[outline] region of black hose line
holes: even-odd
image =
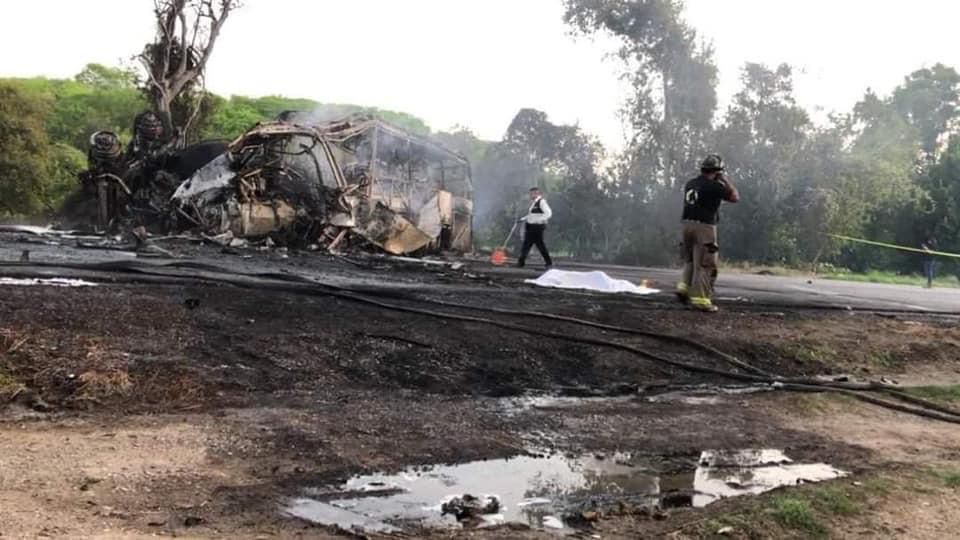
[[[738,373],[675,360],[652,353],[638,347],[613,341],[544,330],[497,320],[386,303],[369,297],[378,291],[355,292],[351,289],[319,282],[303,276],[281,273],[242,273],[203,263],[176,263],[146,264],[129,261],[96,263],[28,263],[0,262],[0,267],[28,269],[32,267],[138,273],[147,276],[175,277],[227,284],[244,288],[273,290],[298,294],[335,297],[388,310],[436,318],[486,325],[508,330],[569,342],[625,351],[646,359],[690,372],[706,374],[737,381],[771,385],[777,389],[801,391],[829,391],[850,395],[867,402],[889,409],[953,423],[960,423],[960,412],[895,390],[879,383],[849,383],[806,378],[788,378],[755,374],[760,369],[750,366],[753,373]],[[414,301],[424,301],[458,308],[497,312],[513,315],[538,316],[572,323],[618,331],[622,328],[574,318],[542,313],[463,305],[455,303],[415,298]],[[926,411],[864,395],[863,391],[881,391],[930,410]],[[650,332],[651,336],[690,345],[696,341]],[[179,267],[203,272],[186,274],[163,272],[166,268],[176,269]],[[713,348],[702,344],[690,346],[711,352]],[[718,351],[723,359],[735,357]],[[645,332],[628,329],[631,333]],[[737,359],[736,365],[743,363]]]
[[[418,297],[417,301],[442,306],[509,315],[538,318],[564,322],[616,332],[637,335],[672,343],[684,345],[716,356],[746,371],[765,376],[773,376],[771,373],[742,361],[735,357],[711,346],[686,337],[590,321],[573,317],[535,311],[506,309],[472,305]]]
[[[877,391],[884,392],[903,400],[951,415],[960,416],[960,411],[899,391],[890,386],[875,382],[859,383],[803,378],[787,378],[773,374],[742,361],[731,355],[713,347],[685,337],[613,325],[566,316],[534,311],[487,307],[432,299],[414,296],[413,301],[461,309],[554,320],[612,331],[639,335],[669,342],[683,344],[714,355],[748,372],[771,378],[773,382],[787,382],[797,384],[824,386],[850,391]],[[369,293],[322,283],[300,275],[288,274],[265,273],[256,275],[284,280],[311,284],[338,291],[360,294],[372,294]]]
[[[956,424],[960,424],[960,417],[953,413],[945,413],[934,410],[927,410],[923,408],[916,408],[898,403],[880,399],[865,393],[842,389],[811,385],[793,384],[783,384],[779,386],[784,390],[791,391],[814,392],[832,392],[850,396],[859,400],[893,410],[928,418]]]

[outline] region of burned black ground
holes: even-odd
[[[163,426],[195,425],[207,433],[207,466],[237,471],[245,480],[175,475],[150,484],[153,495],[140,499],[118,498],[116,504],[127,505],[132,530],[149,530],[146,513],[161,511],[168,525],[188,516],[178,507],[207,503],[190,511],[205,520],[199,530],[206,536],[245,534],[255,529],[320,536],[328,533],[278,515],[276,501],[305,487],[332,484],[358,473],[395,472],[410,466],[508,457],[538,449],[572,453],[628,451],[647,467],[663,473],[689,471],[705,448],[780,448],[797,460],[824,462],[856,472],[870,469],[883,460],[870,450],[781,426],[770,413],[797,406],[793,400],[767,394],[729,396],[710,404],[647,401],[635,390],[670,385],[731,383],[664,365],[623,351],[541,337],[484,325],[392,311],[329,296],[286,293],[185,280],[172,284],[131,283],[131,276],[116,276],[120,281],[87,288],[4,287],[0,303],[4,379],[11,388],[22,385],[54,410],[31,422],[96,426],[110,431],[141,425],[147,417]],[[565,323],[421,304],[418,297],[492,307],[534,310],[696,338],[772,372],[788,375],[814,375],[844,372],[859,367],[896,374],[925,368],[933,357],[942,369],[955,369],[954,352],[960,336],[954,326],[931,315],[879,317],[872,313],[736,307],[710,318],[683,309],[664,296],[641,298],[540,290],[474,272],[409,268],[378,261],[365,268],[312,256],[279,260],[286,267],[369,284],[384,302],[495,319],[572,336],[601,337],[640,347],[665,357],[727,370],[737,369],[718,358],[681,345]],[[572,407],[518,405],[519,397],[534,395],[629,394],[618,400],[587,400]],[[894,351],[898,362],[879,366],[874,359]],[[21,407],[11,406],[8,421],[24,421]],[[248,260],[224,256],[220,260],[244,268]]]

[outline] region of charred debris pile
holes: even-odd
[[[164,234],[189,232],[220,240],[242,239],[340,252],[352,250],[383,251],[395,255],[419,255],[444,251],[467,252],[472,249],[473,190],[468,159],[426,137],[415,135],[370,115],[356,114],[327,122],[309,113],[285,112],[275,121],[258,124],[228,145],[215,158],[209,155],[191,168],[182,163],[190,158],[191,146],[154,158],[159,165],[148,177],[140,167],[97,175],[92,163],[87,178],[98,201],[99,227],[145,226],[149,231]],[[140,178],[129,177],[133,170]]]

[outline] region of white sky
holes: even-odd
[[[425,119],[436,130],[463,124],[487,139],[499,139],[519,107],[533,107],[546,111],[554,122],[577,123],[615,149],[622,145],[623,131],[617,112],[625,94],[617,75],[620,66],[606,55],[616,46],[608,40],[573,40],[563,24],[561,0],[244,0],[246,5],[229,20],[209,66],[208,87],[219,94],[278,95],[375,106],[409,112]],[[775,64],[785,61],[797,66],[797,95],[801,104],[815,111],[848,110],[868,86],[886,94],[911,70],[941,62],[960,67],[955,28],[960,18],[960,2],[945,0],[688,0],[687,20],[714,45],[721,78],[719,91],[723,102],[738,89],[739,68],[746,60]],[[152,0],[0,0],[0,14],[4,23],[0,38],[0,76],[71,77],[90,61],[113,65],[137,52],[152,35]]]

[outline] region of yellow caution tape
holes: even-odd
[[[827,233],[827,236],[842,240],[889,248],[905,251],[919,253],[927,255],[933,255],[952,258],[960,258],[960,254],[950,253],[903,246],[862,239],[841,235]]]

